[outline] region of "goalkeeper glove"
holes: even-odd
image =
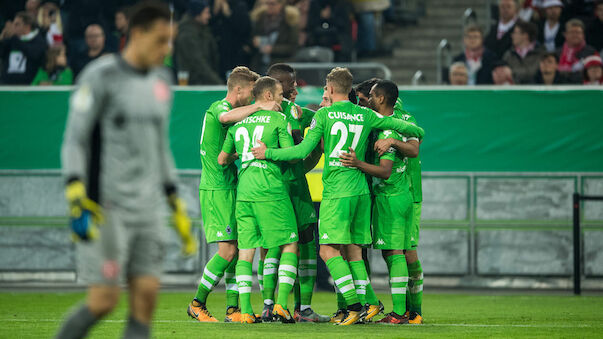
[[[191,229],[191,222],[187,214],[185,202],[174,193],[168,196],[168,202],[173,212],[172,219],[174,226],[182,241],[182,253],[186,256],[191,256],[197,252],[197,243],[192,234]]]
[[[65,194],[69,207],[70,227],[73,233],[74,240],[82,240],[87,241],[98,237],[98,232],[97,225],[102,224],[104,221],[101,207],[96,203],[87,197],[84,184],[78,179],[67,184]]]

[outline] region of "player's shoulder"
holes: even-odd
[[[86,65],[78,77],[78,83],[88,82],[92,82],[96,85],[103,84],[100,82],[104,78],[108,78],[115,75],[120,73],[119,56],[114,54],[109,54],[100,57]]]
[[[168,68],[164,66],[155,67],[152,71],[155,75],[169,85],[173,85],[174,83],[174,76],[171,70]]]
[[[220,113],[225,111],[229,111],[231,108],[230,104],[225,99],[221,99],[214,102],[209,106],[208,111],[208,112],[213,113]]]

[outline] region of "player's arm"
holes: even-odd
[[[228,165],[238,158],[235,147],[233,137],[231,132],[232,127],[227,133],[222,149],[219,155],[217,160],[219,165],[224,166]]]
[[[251,150],[256,159],[267,159],[279,161],[288,161],[296,159],[302,159],[308,156],[312,150],[316,147],[322,138],[323,130],[323,125],[321,116],[317,115],[314,119],[311,128],[307,134],[305,139],[299,144],[293,147],[277,149],[268,149],[263,142],[259,141],[260,146],[256,147]]]
[[[394,130],[408,137],[414,137],[422,139],[424,135],[424,130],[421,128],[413,124],[400,119],[395,118],[388,116],[383,116],[375,112],[371,112],[374,114],[366,114],[367,119],[370,121],[371,127],[376,129],[387,130],[389,129]]]
[[[388,138],[386,139],[381,139],[376,141],[374,146],[374,150],[381,156],[391,148],[393,147],[395,149],[406,157],[411,158],[416,158],[419,153],[419,140],[416,138],[410,138],[405,141],[400,140],[392,138]]]
[[[260,110],[265,110],[280,111],[281,109],[280,105],[273,101],[261,103],[256,103],[249,105],[236,108],[229,111],[226,111],[219,115],[219,120],[221,124],[227,125],[236,123],[242,121],[250,115]]]
[[[367,163],[358,159],[354,150],[350,147],[348,153],[342,153],[340,156],[340,160],[344,166],[352,168],[357,168],[363,172],[372,176],[386,180],[390,177],[392,171],[393,165],[393,160],[386,158],[381,158],[379,166]]]
[[[304,165],[305,171],[306,173],[314,169],[320,160],[323,153],[323,148],[319,144],[311,153],[309,156],[304,159]]]

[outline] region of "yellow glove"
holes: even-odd
[[[172,218],[173,223],[182,241],[182,253],[186,256],[193,256],[197,251],[197,243],[191,231],[191,222],[187,214],[185,202],[175,194],[171,194],[168,199],[169,204],[173,211]]]
[[[73,239],[87,241],[98,237],[98,232],[97,225],[104,223],[104,220],[101,207],[96,203],[87,197],[84,184],[80,181],[73,181],[67,185],[65,195],[69,206],[70,226],[73,233]]]

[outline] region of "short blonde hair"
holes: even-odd
[[[334,88],[337,93],[347,95],[351,91],[353,82],[353,77],[349,69],[341,67],[336,67],[330,71],[326,78],[326,82],[331,84]]]
[[[233,69],[227,81],[228,90],[232,90],[237,86],[246,86],[254,82],[261,77],[255,72],[244,66],[238,66]]]

